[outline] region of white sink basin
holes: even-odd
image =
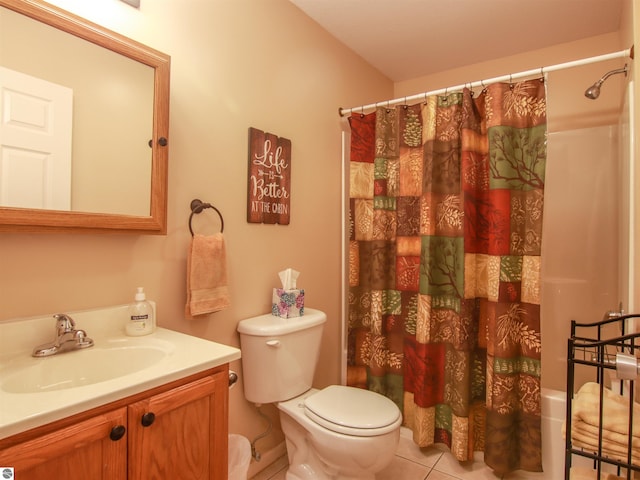
[[[142,344],[133,340],[114,341],[92,347],[65,352],[47,357],[30,359],[25,365],[17,366],[2,383],[0,388],[7,393],[35,393],[66,389],[95,384],[134,373],[158,364],[170,354],[172,349],[170,343],[154,341]]]

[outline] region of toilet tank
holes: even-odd
[[[244,393],[247,400],[260,404],[284,401],[299,395],[310,389],[318,359],[323,326],[326,321],[326,313],[306,307],[302,317],[283,318],[269,314],[246,319],[239,322],[237,329],[240,334],[242,358]]]

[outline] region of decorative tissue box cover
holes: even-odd
[[[272,315],[286,318],[304,316],[304,289],[299,289],[287,290],[280,288],[273,288],[272,307]]]

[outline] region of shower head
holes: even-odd
[[[627,64],[622,68],[618,69],[607,72],[606,74],[591,86],[585,91],[585,96],[590,99],[594,100],[598,98],[600,94],[600,87],[609,76],[616,74],[622,73],[627,74]]]

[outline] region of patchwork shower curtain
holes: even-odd
[[[416,443],[422,447],[443,442],[460,461],[471,460],[474,451],[484,451],[484,460],[498,475],[517,469],[541,472],[540,397],[540,261],[546,146],[546,102],[544,81],[534,80],[511,84],[492,84],[475,98],[471,90],[426,98],[423,104],[378,109],[370,114],[355,113],[351,115],[348,383],[387,395],[399,406]]]

